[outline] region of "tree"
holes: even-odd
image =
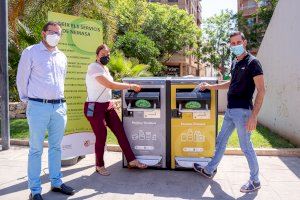
[[[138,59],[140,63],[142,63],[146,64],[150,66],[149,71],[150,71],[155,75],[159,75],[159,72],[161,72],[163,68],[162,69],[163,66],[159,63],[157,59],[160,54],[159,50],[156,47],[155,42],[149,39],[148,37],[141,33],[130,32],[126,32],[126,34],[119,37],[118,38],[114,45],[114,46],[113,50],[117,49],[123,51],[126,57],[130,57]]]
[[[258,17],[260,22],[263,26],[264,30],[266,30],[268,26],[269,22],[270,22],[273,15],[275,9],[279,0],[256,0],[257,2],[260,6],[258,9]]]
[[[121,0],[118,4],[116,10],[116,14],[118,18],[118,35],[122,35],[129,31],[132,32],[140,32],[142,26],[147,18],[149,13],[149,9],[147,8],[148,4],[148,2],[144,0]]]
[[[235,15],[235,18],[237,18],[237,26],[238,30],[244,33],[245,37],[247,40],[247,48],[250,49],[255,49],[259,48],[260,42],[261,42],[260,37],[261,37],[262,27],[261,25],[256,23],[254,24],[249,25],[249,21],[244,16],[243,18],[242,12],[240,12]],[[252,20],[254,17],[253,15],[253,17]]]
[[[180,9],[176,6],[171,6],[163,4],[149,3],[144,0],[126,0],[126,3],[120,4],[120,9],[117,9],[119,22],[119,34],[115,46],[124,51],[126,57],[134,57],[138,58],[140,62],[150,65],[150,71],[155,75],[162,75],[164,70],[164,69],[161,63],[165,63],[173,54],[185,49],[189,49],[195,45],[197,33],[199,35],[200,30],[194,22],[194,18],[185,11]],[[186,54],[189,51],[185,51]]]
[[[149,13],[147,18],[142,26],[142,32],[152,40],[154,41],[161,54],[159,61],[164,62],[171,58],[173,54],[182,50],[188,47],[194,47],[196,42],[196,38],[200,31],[196,24],[192,15],[190,15],[184,10],[179,9],[177,6],[171,6],[163,4],[149,3],[148,5]]]
[[[153,59],[155,59],[159,56],[160,52],[159,51],[156,47],[154,42],[148,38],[148,37],[141,33],[128,32],[124,35],[119,37],[115,43],[114,45],[114,49],[118,49],[123,51],[127,57],[133,57],[137,58],[140,62],[147,64]]]
[[[216,69],[221,67],[222,74],[224,75],[225,71],[225,66],[228,66],[230,62],[230,57],[231,53],[229,48],[227,48],[229,34],[234,28],[234,22],[233,15],[231,11],[226,10],[217,15],[213,16],[204,21],[203,26],[201,39],[198,40],[198,48],[194,54],[201,60],[204,65],[212,65]]]
[[[246,38],[247,38],[248,44],[248,48],[251,49],[258,49],[263,39],[265,32],[266,31],[272,17],[274,11],[278,2],[278,0],[256,0],[259,6],[256,13],[251,16],[252,19],[258,19],[256,23],[250,24],[249,23],[248,19],[247,19],[242,16],[242,12],[241,12],[234,16],[237,20],[237,25],[238,29],[244,33]]]

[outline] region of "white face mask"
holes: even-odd
[[[46,35],[46,42],[52,47],[56,47],[58,45],[60,38],[61,37],[56,34],[52,34],[54,35]]]

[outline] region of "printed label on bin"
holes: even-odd
[[[138,150],[154,150],[154,146],[135,146],[135,149]]]
[[[188,147],[184,147],[183,150],[183,152],[192,152],[196,153],[203,152],[203,148],[196,148]]]
[[[144,111],[144,118],[160,118],[160,110],[152,110],[150,111]]]
[[[205,142],[205,137],[200,131],[191,129],[189,129],[181,133],[181,142]]]
[[[202,111],[198,111],[193,113],[193,119],[210,119],[210,111],[204,110]]]

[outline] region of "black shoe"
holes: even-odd
[[[207,178],[208,178],[212,179],[215,175],[217,173],[217,169],[211,174],[206,173],[204,169],[200,164],[194,163],[193,167],[195,171],[199,173],[203,176]]]
[[[62,184],[59,188],[55,187],[53,187],[52,186],[51,191],[55,192],[59,192],[63,194],[70,195],[71,195],[75,194],[75,190],[72,188],[64,184]]]
[[[29,200],[43,200],[42,196],[40,195],[42,194],[35,194],[34,197],[31,193],[29,196]]]
[[[246,184],[241,187],[240,191],[243,193],[248,193],[256,191],[260,189],[261,187],[261,186],[260,182],[256,182],[249,180]]]

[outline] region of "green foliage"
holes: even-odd
[[[16,86],[16,77],[18,65],[21,55],[22,51],[28,46],[32,45],[38,42],[38,40],[29,28],[24,24],[19,21],[17,21],[16,29],[19,43],[18,43],[12,38],[13,34],[10,34],[9,35],[8,48],[9,76],[9,87],[10,101],[18,101],[19,98],[18,93]],[[11,33],[11,29],[8,31]]]
[[[248,19],[247,19],[243,17],[241,12],[235,15],[236,20],[237,18],[237,23],[238,29],[244,33],[246,38],[247,38],[248,44],[248,48],[251,49],[258,49],[263,39],[266,30],[272,17],[274,11],[278,2],[278,0],[256,0],[256,1],[260,6],[257,11],[258,12],[254,14],[250,17],[253,19],[258,19],[258,21],[253,24],[254,25],[249,24]]]
[[[121,0],[118,5],[116,10],[116,14],[118,18],[119,22],[118,21],[119,34],[124,34],[129,31],[134,32],[140,32],[141,28],[148,16],[149,12],[148,7],[147,9],[148,4],[147,1],[143,0]]]
[[[257,148],[295,148],[295,146],[291,143],[277,134],[273,132],[269,129],[261,125],[258,125],[256,129],[257,130],[252,131],[251,135],[251,139],[254,147]],[[236,128],[233,133],[230,137],[228,142],[227,147],[234,148],[240,148],[238,134]],[[223,123],[224,117],[223,115],[219,115],[218,120],[218,131],[220,131]]]
[[[119,33],[120,35],[116,41],[115,48],[120,48],[125,53],[126,57],[133,57],[138,58],[140,62],[147,64],[151,67],[149,69],[155,76],[162,75],[165,68],[161,63],[165,62],[175,53],[182,50],[187,47],[193,47],[196,42],[196,36],[199,34],[200,30],[195,23],[194,18],[185,11],[180,9],[176,6],[171,6],[163,4],[148,3],[144,0],[128,0],[119,5],[120,7],[118,14],[119,22]]]
[[[117,19],[115,15],[115,11],[118,1],[96,0],[60,0],[52,1],[36,0],[34,1],[29,1],[26,5],[25,14],[23,18],[25,23],[32,29],[36,36],[40,38],[40,33],[44,24],[47,22],[48,11],[50,11],[79,16],[90,18],[102,21],[104,26],[104,41],[111,46],[116,36],[117,28]]]
[[[150,63],[151,59],[158,57],[160,53],[158,49],[156,48],[155,43],[146,36],[144,34],[135,32],[126,32],[126,34],[122,36],[119,37],[115,43],[114,46],[115,49],[119,49],[123,51],[127,57],[134,57],[138,59],[143,63],[147,63],[146,64]]]
[[[237,24],[239,31],[243,32],[247,40],[247,48],[250,49],[256,49],[258,48],[260,44],[259,41],[259,37],[258,30],[261,29],[261,25],[258,24],[254,24],[251,28],[248,24],[249,24],[247,20],[247,19],[242,16],[242,12],[238,12],[235,17],[237,18]]]
[[[192,15],[190,15],[184,10],[179,9],[177,6],[172,6],[161,4],[153,3],[148,4],[149,13],[142,27],[142,32],[152,40],[154,41],[161,54],[160,57],[160,61],[166,61],[175,53],[182,50],[186,47],[192,47],[196,44],[197,38],[196,38],[200,31],[196,24]]]
[[[111,56],[108,66],[112,75],[116,81],[120,81],[124,77],[137,77],[141,76],[143,77],[152,75],[148,70],[148,66],[143,64],[139,64],[139,61],[136,59],[127,59],[122,52],[118,51],[115,51]]]
[[[211,65],[215,68],[221,67],[223,68],[229,65],[231,56],[230,49],[227,47],[229,34],[234,28],[234,24],[233,15],[231,11],[226,10],[217,15],[211,17],[204,21],[202,32],[202,35],[199,36],[197,42],[198,46],[193,53],[197,58],[197,59],[202,61],[206,65]]]
[[[114,49],[118,49],[123,51],[126,57],[130,57],[138,59],[140,63],[144,63],[150,66],[149,71],[150,71],[155,75],[159,75],[159,71],[160,73],[163,69],[163,66],[161,65],[157,59],[160,54],[159,50],[156,47],[155,43],[146,36],[144,34],[136,32],[126,32],[126,34],[122,36],[118,37],[118,38],[114,45]]]
[[[263,27],[261,27],[265,30],[266,30],[273,15],[275,9],[279,0],[256,0],[261,6],[259,7],[258,12],[258,16],[260,23]]]
[[[24,48],[41,40],[41,31],[43,26],[47,21],[48,10],[49,11],[90,18],[102,21],[104,26],[104,42],[110,46],[122,50],[127,58],[135,58],[124,61],[124,69],[120,69],[121,66],[112,66],[118,68],[115,72],[117,81],[123,76],[131,76],[131,74],[139,74],[140,65],[135,63],[143,63],[148,65],[142,65],[143,73],[148,69],[154,76],[163,75],[166,67],[161,64],[166,61],[175,53],[183,49],[188,49],[196,44],[196,36],[200,33],[199,29],[195,23],[194,18],[185,11],[180,9],[176,6],[149,3],[145,0],[58,0],[54,1],[36,0],[21,1],[9,0],[10,18],[10,39],[9,54],[11,97],[12,101],[18,100],[15,82],[16,71],[21,52]],[[116,58],[121,59],[120,53],[116,52]]]

